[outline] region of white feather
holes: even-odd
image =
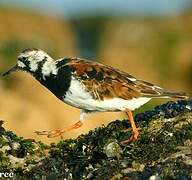
[[[123,111],[127,109],[132,110],[133,110],[139,107],[148,102],[151,98],[142,97],[138,98],[134,98],[130,100],[127,100],[119,98],[108,99],[100,100],[94,100],[89,92],[86,92],[85,86],[77,80],[73,78],[71,81],[71,84],[63,100],[68,104],[74,106],[78,108],[85,109],[92,111]]]
[[[48,60],[43,64],[42,71],[42,75],[45,76],[49,76],[52,72],[52,74],[57,75],[58,70],[56,66],[55,61],[49,60]]]
[[[128,78],[129,80],[133,82],[138,80],[134,78]]]
[[[26,67],[26,66],[23,62],[19,61],[18,60],[17,65],[22,68]]]
[[[30,63],[29,66],[31,71],[34,72],[38,69],[38,63],[32,59],[29,58]]]

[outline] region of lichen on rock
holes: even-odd
[[[131,129],[127,120],[117,120],[110,123],[107,127],[97,128],[84,135],[79,136],[77,139],[62,140],[56,144],[46,145],[40,142],[36,142],[31,139],[25,139],[14,134],[13,132],[4,130],[2,121],[1,120],[0,133],[0,172],[13,172],[16,178],[24,177],[25,178],[41,179],[46,178],[58,179],[62,178],[69,179],[151,179],[188,179],[192,178],[192,100],[187,101],[169,102],[163,105],[155,107],[153,110],[136,115],[137,126],[141,128],[139,138],[136,142],[122,146],[120,142],[128,138],[131,133]]]

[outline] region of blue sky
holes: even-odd
[[[67,17],[77,17],[81,15],[89,14],[108,15],[167,15],[181,12],[188,7],[191,0],[46,0],[42,1],[36,0],[1,0],[0,3],[6,5],[16,6],[35,9],[40,12],[47,13],[54,15],[64,15]]]

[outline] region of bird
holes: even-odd
[[[81,110],[79,120],[75,123],[67,127],[61,129],[41,131],[36,131],[36,134],[40,135],[44,135],[50,138],[61,136],[62,137],[63,133],[79,128],[82,126],[88,114],[98,112],[116,112],[121,111],[126,113],[132,130],[132,133],[130,137],[122,142],[122,144],[136,141],[139,135],[139,131],[136,126],[132,112],[149,101],[154,98],[174,98],[185,99],[189,97],[183,92],[179,92],[165,89],[143,80],[135,78],[135,77],[125,72],[113,67],[85,59],[74,57],[66,57],[56,60],[55,60],[43,50],[35,48],[27,48],[20,53],[17,58],[17,63],[11,68],[1,75],[5,76],[15,71],[23,71],[29,73],[38,81],[55,95],[59,99],[65,103]]]

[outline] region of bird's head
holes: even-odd
[[[42,70],[44,65],[47,64],[51,67],[50,64],[54,62],[52,58],[45,52],[39,49],[33,49],[29,48],[27,49],[26,49],[19,54],[16,65],[14,66],[4,73],[1,75],[5,76],[15,71],[19,70],[28,72],[34,74],[39,70]],[[51,71],[51,68],[50,70],[46,69],[49,71]]]

